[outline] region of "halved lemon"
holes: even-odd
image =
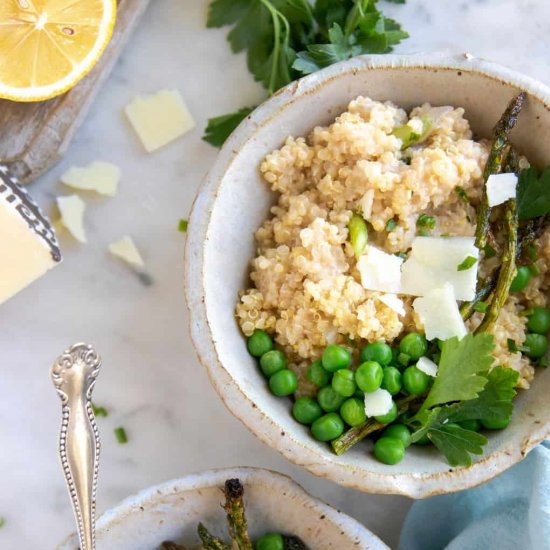
[[[116,0],[0,0],[0,98],[26,102],[48,99],[63,93],[72,87],[89,72],[98,60],[111,37],[116,17]]]

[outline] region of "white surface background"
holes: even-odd
[[[410,502],[405,498],[361,494],[310,476],[262,444],[225,410],[195,358],[188,334],[183,291],[182,260],[185,237],[176,230],[179,218],[187,216],[196,190],[217,152],[199,139],[207,118],[259,101],[263,93],[246,72],[244,57],[232,55],[224,39],[225,31],[205,30],[206,0],[153,0],[142,23],[62,162],[32,186],[32,191],[49,212],[56,194],[71,194],[58,183],[60,173],[72,164],[83,165],[99,158],[115,162],[122,168],[123,179],[118,197],[108,200],[89,195],[86,222],[90,243],[82,247],[63,234],[64,264],[0,308],[0,516],[7,520],[0,532],[0,549],[50,549],[73,529],[73,519],[56,452],[61,407],[48,376],[50,364],[70,343],[82,340],[95,344],[105,361],[95,392],[95,402],[108,408],[110,416],[99,421],[103,444],[98,501],[100,511],[148,485],[207,468],[244,465],[262,466],[288,473],[316,495],[360,520],[393,547]],[[412,36],[396,52],[442,50],[465,51],[504,63],[550,84],[549,54],[550,4],[545,0],[410,0],[403,6],[380,1],[380,5],[402,23]],[[123,107],[138,92],[148,93],[164,87],[180,89],[197,121],[197,130],[154,154],[146,155],[121,114]],[[113,260],[105,251],[108,243],[126,234],[131,234],[142,251],[156,284],[146,288],[125,266]],[[115,426],[125,426],[131,442],[118,446],[112,433]]]

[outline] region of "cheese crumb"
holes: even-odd
[[[152,152],[182,136],[195,127],[195,123],[178,90],[161,90],[155,94],[137,97],[125,107],[125,113],[141,141],[147,152]]]
[[[437,375],[438,369],[438,365],[434,362],[428,358],[424,356],[419,358],[416,364],[416,368],[422,372],[423,372],[429,376],[434,377]]]
[[[111,163],[102,161],[96,161],[84,167],[73,166],[60,176],[61,182],[66,185],[75,189],[89,191],[94,191],[100,194],[112,197],[116,195],[117,190],[120,179],[120,169],[115,165]]]
[[[493,207],[501,204],[512,198],[516,198],[516,191],[518,180],[517,174],[512,173],[503,173],[499,174],[490,175],[487,180],[486,187],[488,203],[488,207]]]
[[[393,402],[391,394],[386,389],[380,389],[369,393],[365,393],[365,412],[368,417],[382,416],[390,412],[393,406]]]
[[[76,195],[57,197],[56,201],[61,215],[61,221],[63,225],[73,236],[77,240],[82,243],[86,243],[87,240],[83,223],[83,219],[86,205],[82,199]]]
[[[365,289],[397,294],[401,292],[401,267],[403,259],[392,254],[388,254],[373,246],[367,246],[365,253],[359,259],[357,263],[357,268],[361,276],[361,284]]]
[[[457,304],[452,285],[447,283],[441,287],[433,289],[423,297],[417,298],[413,303],[413,308],[419,316],[424,328],[426,337],[429,341],[437,338],[442,340],[446,340],[455,336],[461,338],[466,335],[467,331],[462,318]]]
[[[404,317],[406,313],[403,301],[395,294],[383,294],[378,296],[377,295],[378,300],[400,315],[400,316]]]
[[[145,265],[140,253],[133,240],[130,236],[126,236],[114,242],[109,245],[109,250],[112,255],[123,260],[131,266],[138,269],[142,269]]]
[[[475,296],[477,281],[477,263],[471,269],[458,271],[457,266],[469,256],[479,260],[479,250],[475,245],[475,239],[470,237],[416,237],[413,241],[411,251],[407,260],[402,266],[402,293],[417,296],[423,296],[435,288],[439,288],[447,283],[452,285],[456,300],[472,300]]]

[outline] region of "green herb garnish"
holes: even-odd
[[[508,349],[511,353],[515,353],[518,352],[518,348],[517,344],[513,339],[509,338],[507,340],[507,345]]]
[[[397,227],[397,222],[396,220],[392,218],[393,219],[388,220],[386,224],[385,229],[390,232],[395,230]]]
[[[207,22],[208,28],[218,28],[228,25],[232,27],[227,37],[233,53],[246,52],[248,68],[254,79],[262,84],[270,95],[282,87],[303,75],[357,55],[369,53],[386,53],[408,36],[397,22],[384,16],[377,6],[377,0],[317,0],[312,4],[307,0],[214,0],[210,3]],[[230,114],[210,119],[203,139],[216,146],[220,146],[239,123],[252,109],[246,108]]]
[[[470,204],[470,199],[465,190],[460,186],[455,186],[455,191],[457,194],[465,203]]]
[[[534,168],[530,167],[521,171],[519,175],[517,193],[518,215],[519,219],[525,220],[543,216],[550,213],[550,167],[545,168],[541,174]]]
[[[433,216],[425,214],[422,214],[418,217],[417,222],[417,226],[432,229],[435,227],[436,223],[436,218]]]
[[[114,433],[118,443],[121,444],[125,444],[128,442],[128,438],[125,430],[123,427],[119,427],[114,429]]]
[[[495,257],[497,254],[496,250],[489,244],[486,244],[484,248],[483,249],[485,256],[487,259]]]
[[[1,517],[0,518],[0,528],[4,527],[6,523],[6,522],[5,518]]]
[[[477,262],[477,258],[476,258],[472,256],[467,256],[457,267],[457,271],[464,271],[468,270],[474,266]]]
[[[107,409],[101,406],[96,405],[92,402],[91,406],[95,417],[107,417],[108,413]]]
[[[178,231],[183,233],[187,232],[188,226],[188,220],[184,219],[180,219],[178,225]]]

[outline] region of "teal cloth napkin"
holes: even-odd
[[[479,487],[453,494],[438,496],[414,503],[406,519],[399,545],[399,550],[550,550],[550,441],[546,441],[531,451],[524,460],[493,480]]]

